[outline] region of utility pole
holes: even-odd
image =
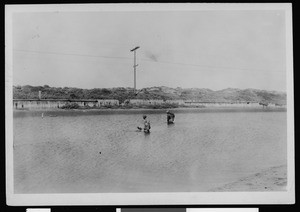
[[[134,66],[133,64],[134,70],[134,95],[136,92],[136,66],[137,68],[138,64],[136,64],[136,50],[141,47],[138,46],[133,49],[129,51],[134,52]]]

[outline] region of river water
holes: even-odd
[[[174,125],[167,125],[165,110],[141,110],[121,111],[117,110],[99,111],[60,111],[44,112],[42,119],[40,111],[33,112],[27,111],[15,111],[13,121],[14,188],[16,193],[59,193],[78,192],[89,193],[112,192],[174,192],[205,191],[234,181],[267,168],[287,163],[287,146],[286,111],[263,110],[197,109],[193,110],[183,109],[174,110],[176,116]],[[151,134],[146,134],[137,131],[137,126],[142,126],[142,114],[147,114],[151,124]]]

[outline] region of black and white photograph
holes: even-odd
[[[291,204],[295,202],[294,153],[294,128],[292,22],[292,4],[282,3],[251,4],[217,3],[190,3],[128,4],[97,4],[5,5],[5,58],[6,192],[8,205],[163,205],[190,204]]]

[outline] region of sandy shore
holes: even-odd
[[[239,180],[211,190],[209,191],[215,191],[219,192],[224,191],[282,191],[286,190],[287,180],[287,168],[286,164],[281,166],[272,167],[270,168],[262,171],[253,175],[243,178]]]

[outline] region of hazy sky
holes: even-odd
[[[164,86],[190,88],[195,87],[216,90],[230,87],[243,89],[250,88],[285,91],[286,83],[285,14],[283,10],[274,10],[224,11],[147,11],[135,12],[131,11],[101,12],[65,12],[13,13],[13,85],[46,85],[60,87],[96,88],[127,87],[133,87],[133,53],[129,51],[136,46],[141,46],[137,51],[137,88],[156,86]]]

